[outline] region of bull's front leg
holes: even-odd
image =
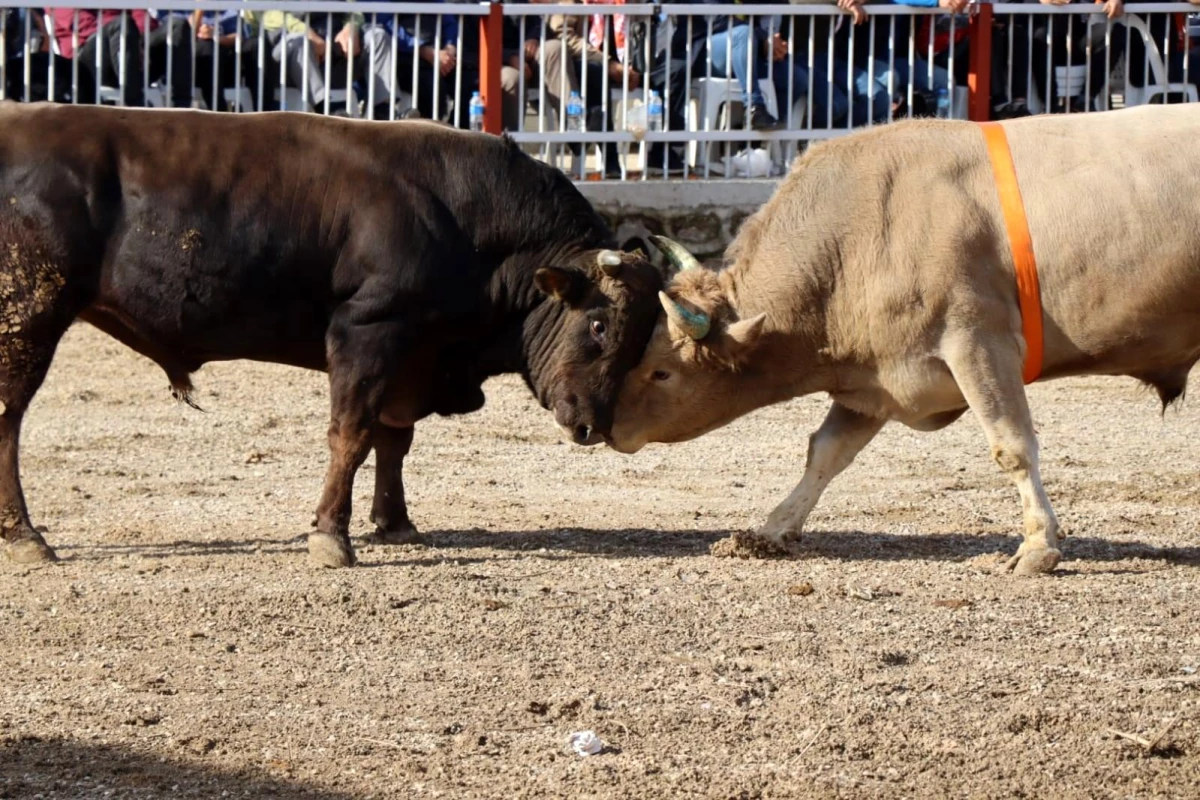
[[[948,343],[945,359],[965,399],[979,420],[989,442],[993,459],[1015,482],[1022,500],[1024,521],[1024,541],[1007,563],[1007,569],[1019,575],[1031,575],[1052,572],[1062,556],[1058,548],[1060,526],[1040,479],[1038,445],[1022,380],[1022,357],[1014,340],[992,337],[986,341],[970,332]]]
[[[376,458],[374,498],[371,513],[371,520],[376,526],[375,531],[366,538],[368,542],[382,544],[421,544],[425,542],[409,518],[403,482],[403,462],[411,447],[414,434],[414,427],[398,428],[378,424],[374,430],[373,439]]]
[[[849,466],[857,455],[884,426],[886,420],[862,415],[834,401],[822,425],[810,436],[805,468],[801,481],[791,493],[771,514],[757,535],[781,547],[799,537],[809,515],[832,480]]]
[[[379,321],[367,302],[357,303],[353,299],[334,314],[326,339],[327,359],[330,382],[331,417],[328,436],[331,459],[316,514],[315,531],[308,536],[309,559],[320,566],[333,567],[354,566],[356,558],[349,536],[354,476],[371,449],[373,429],[377,423],[385,392],[387,375],[393,375],[399,343],[404,341],[405,332],[399,323]]]

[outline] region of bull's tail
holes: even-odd
[[[198,411],[204,412],[204,409],[200,407],[194,399],[193,395],[194,391],[194,386],[191,381],[189,373],[173,373],[169,372],[168,376],[170,383],[172,397],[177,401],[181,402]]]
[[[1134,376],[1148,387],[1152,387],[1156,392],[1162,404],[1162,413],[1164,416],[1168,407],[1177,402],[1181,404],[1186,398],[1186,394],[1188,375],[1192,366],[1190,364],[1183,368],[1161,373]]]

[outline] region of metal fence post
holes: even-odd
[[[480,72],[479,83],[482,99],[485,105],[484,130],[489,133],[500,134],[503,128],[502,107],[501,71],[503,66],[503,3],[494,2],[489,5],[489,15],[480,18]]]
[[[991,104],[991,66],[992,56],[993,10],[990,0],[985,0],[978,5],[978,11],[971,19],[969,33],[969,62],[968,85],[969,94],[968,115],[970,120],[980,122],[989,120]]]

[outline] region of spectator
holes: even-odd
[[[542,20],[537,16],[525,17],[523,32],[519,17],[504,16],[502,32],[502,57],[504,65],[501,71],[502,111],[503,127],[514,132],[519,129],[525,104],[519,93],[522,75],[527,87],[536,83],[539,63],[547,65],[559,57],[561,44],[551,38],[546,41],[545,50],[541,49]],[[463,99],[461,107],[456,114],[459,127],[467,127],[467,101],[472,92],[480,89],[479,81],[480,69],[478,58],[480,52],[479,25],[477,18],[471,16],[463,27]],[[476,3],[478,0],[446,0],[452,3]],[[548,65],[545,70],[548,77],[552,72]]]
[[[1187,29],[1187,14],[1152,14],[1143,15],[1151,38],[1163,59],[1169,83],[1183,83],[1186,75],[1187,81],[1200,89],[1200,39],[1191,39],[1190,50]],[[1128,49],[1125,72],[1126,83],[1139,88],[1144,88],[1148,81],[1147,53],[1144,40],[1139,33],[1131,31],[1128,37]],[[1126,25],[1117,25],[1113,27],[1111,64],[1117,63],[1126,49]],[[1200,5],[1200,0],[1190,0],[1193,4]]]
[[[323,106],[331,89],[348,88],[351,76],[360,65],[351,62],[361,54],[361,33],[363,18],[360,13],[313,13],[307,21],[289,13],[269,11],[262,14],[260,22],[257,16],[251,16],[251,25],[262,25],[273,46],[272,57],[281,64],[290,85],[303,90],[307,81],[308,95],[306,101],[317,107]],[[353,110],[343,107],[332,109],[337,115],[349,115]],[[331,87],[326,85],[325,68],[328,60]]]
[[[437,18],[432,15],[422,15],[418,27],[416,14],[384,15],[382,20],[373,21],[364,33],[364,61],[366,74],[362,79],[374,83],[374,104],[368,115],[375,119],[390,119],[393,87],[397,98],[407,97],[410,108],[415,108],[422,117],[447,121],[451,118],[455,96],[455,73],[458,63],[457,41],[459,29],[458,16],[451,14],[441,15],[441,41],[437,40]],[[416,96],[412,96],[414,81],[413,51],[417,53]],[[392,39],[396,40],[396,53],[392,52]],[[435,69],[439,80],[434,80]]]
[[[247,39],[244,64],[249,69],[246,82],[255,100],[256,107],[268,112],[283,108],[283,84],[286,77],[283,70],[282,58],[285,38],[290,34],[302,35],[308,29],[305,20],[292,14],[278,11],[244,11],[241,15]],[[256,96],[259,77],[257,73],[258,53],[260,46],[263,51],[264,70],[261,79],[263,86],[263,96],[261,100]],[[300,110],[290,107],[286,110]]]
[[[928,46],[917,44],[910,62],[907,45],[911,38],[913,17],[905,15],[894,17],[894,45],[892,41],[893,23],[876,25],[875,34],[870,44],[870,52],[859,56],[859,64],[867,69],[869,60],[875,60],[873,74],[880,91],[887,92],[892,87],[893,114],[904,114],[910,82],[914,98],[921,97],[921,107],[907,110],[912,113],[931,113],[936,107],[936,94],[941,90],[950,90],[950,76],[946,69],[927,60]],[[947,9],[956,16],[956,34],[960,28],[964,36],[968,28],[969,19],[961,13],[966,8],[968,0],[868,0],[885,4]],[[949,16],[941,16],[937,21],[949,35]],[[934,17],[923,17],[927,21],[933,22]]]
[[[1094,40],[1089,22],[1091,17],[1051,15],[1041,15],[1033,19],[1032,69],[1035,89],[1042,94],[1043,105],[1050,114],[1059,111],[1082,111],[1090,106],[1092,98],[1070,97],[1060,107],[1058,101],[1057,78],[1054,67],[1086,65],[1091,59],[1086,83],[1093,97],[1104,89],[1106,78],[1115,62],[1116,51],[1109,55],[1104,45],[1103,28],[1096,28],[1097,35]],[[1120,18],[1124,12],[1122,0],[1096,0],[1097,4],[1102,4],[1107,18],[1111,20]],[[1042,5],[1067,5],[1075,0],[1038,0]],[[1047,68],[1048,54],[1051,65]]]
[[[787,121],[787,105],[781,101],[789,96],[790,82],[792,104],[807,95],[810,128],[833,128],[865,124],[872,116],[886,117],[886,97],[869,91],[867,71],[848,62],[850,24],[860,25],[868,19],[861,3],[835,0],[765,0],[771,3],[786,3],[804,5],[840,5],[850,16],[808,15],[776,18],[769,24],[777,30],[768,30],[766,45],[774,62],[773,81],[777,98],[781,99],[780,112],[782,121]],[[871,100],[883,103],[878,114],[872,114]],[[788,66],[788,44],[793,38],[791,67]],[[807,49],[811,40],[814,54],[810,65]],[[832,75],[828,69],[831,54],[833,59]],[[793,120],[794,125],[802,124],[801,120]]]
[[[71,62],[51,52],[42,12],[35,9],[7,8],[2,10],[4,22],[5,97],[17,100],[71,102],[72,97]],[[88,76],[84,74],[79,82],[80,94],[86,98],[94,97],[94,90]],[[29,60],[30,85],[26,88],[24,78],[25,59]],[[50,65],[54,62],[54,94],[50,94]],[[29,42],[24,38],[27,15],[30,33]]]
[[[695,17],[690,27],[684,20],[675,26],[668,50],[671,64],[670,95],[681,98],[685,95],[683,83],[689,65],[687,56],[689,45],[691,49],[691,74],[693,78],[703,77],[736,78],[743,93],[742,100],[748,110],[746,120],[749,128],[762,131],[778,129],[782,125],[767,109],[758,81],[768,76],[767,53],[760,32],[746,21],[725,16]],[[718,3],[720,0],[690,0],[691,4],[699,6]],[[711,31],[711,52],[708,46]],[[697,13],[703,13],[702,9],[696,8]]]
[[[124,105],[138,107],[145,106],[144,86],[145,82],[158,80],[166,75],[168,57],[172,68],[169,104],[174,107],[191,107],[191,88],[192,84],[190,38],[183,35],[184,26],[161,26],[144,11],[123,12],[115,10],[104,10],[98,14],[95,10],[80,9],[48,8],[47,13],[53,25],[53,32],[61,55],[68,59],[76,58],[88,71],[95,87],[104,85],[119,87]],[[149,53],[150,70],[148,76],[143,68],[142,49],[144,41]],[[124,48],[121,34],[123,17],[126,21]],[[79,52],[75,52],[75,38],[80,43]],[[77,20],[78,26],[74,39],[72,33]],[[126,77],[123,87],[120,80],[122,73]],[[94,100],[99,103],[98,88]]]
[[[195,79],[208,109],[228,111],[225,89],[236,88],[239,69],[237,49],[237,42],[242,35],[241,12],[230,10],[219,12],[204,12],[197,10],[189,14],[189,21],[195,37]],[[241,75],[249,86],[257,83],[254,73],[248,75],[244,67],[248,64],[257,69],[257,59],[243,50]],[[217,87],[220,91],[214,93],[214,59]]]
[[[665,125],[668,130],[685,130],[684,108],[689,75],[692,80],[709,75],[709,64],[712,77],[727,77],[726,66],[739,82],[747,109],[746,121],[755,130],[777,130],[782,124],[767,111],[758,80],[768,76],[768,48],[760,34],[747,23],[734,24],[728,16],[698,16],[691,19],[684,17],[675,20],[664,52],[655,53],[647,81],[649,88],[659,91],[664,98],[671,97],[671,102],[664,104],[666,114]],[[681,173],[685,169],[679,146],[664,147],[663,143],[654,143],[647,150],[647,169],[651,172]],[[656,41],[657,19],[651,19],[645,34],[650,41]],[[718,3],[721,0],[689,0],[688,4],[700,6]],[[713,43],[712,52],[708,52],[707,41],[711,29]],[[704,9],[697,7],[696,14],[702,14]]]
[[[1020,15],[997,15],[993,17],[990,75],[992,119],[1009,119],[1031,115],[1027,103],[1030,58],[1028,17]],[[954,59],[954,79],[959,86],[967,83],[970,66],[969,18],[962,13],[968,6],[968,0],[938,0],[936,5],[950,13],[940,17],[926,16],[917,23],[916,51],[923,54],[933,50],[935,64],[949,70],[951,53]],[[956,21],[952,43],[949,21],[952,15]],[[924,0],[931,8],[934,3]],[[915,1],[908,4],[921,5]]]
[[[604,16],[597,34],[600,46],[590,43],[587,28],[589,17],[581,13],[577,15],[552,14],[548,21],[549,32],[557,38],[558,47],[544,60],[545,70],[543,93],[562,118],[564,104],[571,92],[578,92],[585,103],[586,127],[590,131],[613,130],[612,106],[605,97],[605,79],[607,75],[609,89],[624,86],[627,79],[630,90],[641,87],[642,77],[636,70],[623,64],[615,55],[624,48],[614,35],[608,35],[610,56],[603,52],[603,43],[611,16]],[[604,172],[609,177],[620,177],[620,155],[614,142],[604,144]],[[569,148],[577,154],[583,150],[579,143],[572,143]],[[582,64],[587,68],[583,81],[578,70]],[[554,2],[554,0],[532,0],[536,2]],[[577,0],[562,0],[573,5]]]

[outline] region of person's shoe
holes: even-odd
[[[1004,120],[1030,116],[1032,115],[1024,101],[1016,101],[1011,103],[1005,102],[998,105],[993,109],[992,115],[992,119],[997,120]]]
[[[784,123],[770,114],[764,104],[756,104],[751,107],[748,116],[748,125],[751,130],[760,131],[771,131],[778,130],[784,127]]]

